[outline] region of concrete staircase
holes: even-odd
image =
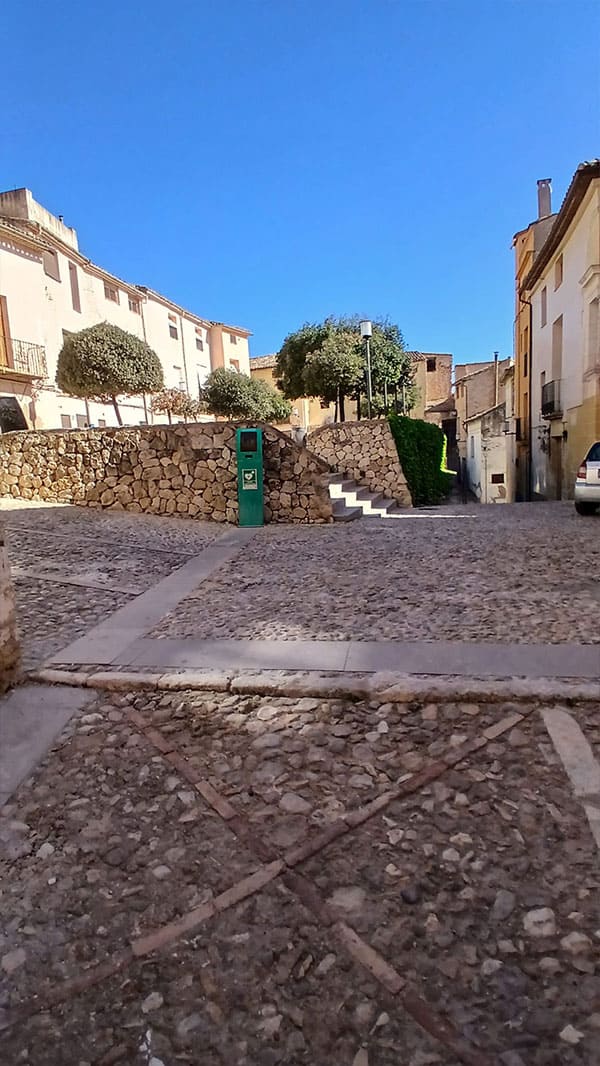
[[[329,494],[332,501],[334,522],[347,522],[364,517],[389,519],[402,512],[394,500],[386,498],[359,485],[351,479],[339,474],[330,476],[329,485]]]

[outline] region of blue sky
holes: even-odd
[[[579,162],[600,154],[600,5],[583,0],[441,2],[432,0],[176,0],[172,4],[107,0],[101,5],[63,0],[57,3],[6,4],[0,19],[4,47],[0,188],[29,186],[38,200],[77,228],[82,251],[125,279],[153,287],[202,315],[252,329],[252,355],[277,350],[287,331],[330,314],[388,315],[402,327],[409,348],[453,352],[458,362],[511,352],[513,307],[511,235],[536,216],[536,178],[552,176],[557,207]]]

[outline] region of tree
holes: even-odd
[[[345,418],[344,401],[347,396],[355,398],[366,392],[366,362],[364,342],[360,336],[358,315],[341,318],[329,317],[319,324],[307,323],[286,337],[277,358],[276,380],[284,395],[290,399],[312,395],[318,396],[324,404],[334,402],[338,403],[341,421]],[[385,319],[373,321],[373,334],[370,342],[373,392],[375,396],[397,387],[408,389],[413,383],[414,369],[411,359],[405,349],[402,334],[398,326]]]
[[[194,399],[184,390],[177,388],[165,388],[152,397],[152,409],[155,414],[167,414],[170,424],[173,416],[182,418],[186,421],[197,419],[204,409],[204,405],[199,401]]]
[[[210,374],[202,391],[202,397],[210,413],[234,419],[248,419],[264,421],[283,421],[289,417],[291,406],[281,395],[266,382],[251,378],[234,370],[219,368]]]
[[[59,354],[56,378],[56,384],[64,392],[70,395],[113,404],[118,424],[123,425],[117,401],[118,396],[129,396],[155,392],[161,389],[164,383],[162,366],[156,354],[143,340],[113,324],[102,322],[67,337]]]
[[[303,378],[306,395],[319,396],[324,403],[335,402],[339,407],[340,420],[345,421],[344,396],[354,394],[363,376],[364,370],[363,355],[356,340],[356,335],[349,330],[340,329],[328,334],[318,349],[308,353],[303,372]]]

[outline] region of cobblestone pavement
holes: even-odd
[[[461,1066],[597,1066],[600,1055],[598,852],[536,707],[495,704],[385,704],[188,692],[166,693],[100,694],[70,725],[36,772],[0,813],[0,1060],[9,1064],[174,1066],[179,1062],[225,1066]],[[597,714],[576,705],[568,709],[594,745],[600,740]]]
[[[24,664],[26,668],[36,665],[82,635],[131,599],[153,585],[213,541],[223,530],[214,524],[103,512],[67,506],[24,506],[21,501],[4,500],[0,504],[16,591],[19,630],[22,638]]]
[[[265,527],[230,568],[218,571],[159,624],[153,636],[246,638],[249,633],[261,639],[454,640],[517,643],[598,643],[600,634],[597,622],[600,608],[600,548],[597,520],[583,521],[567,503],[468,508],[469,517],[447,518],[443,510],[425,519],[418,510],[397,521],[381,522],[365,520],[340,527]]]

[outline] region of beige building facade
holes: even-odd
[[[77,232],[36,202],[28,188],[0,193],[0,428],[82,428],[89,423],[101,427],[117,424],[113,406],[85,401],[62,394],[55,386],[57,359],[66,335],[107,320],[146,340],[162,362],[166,388],[182,388],[195,398],[210,371],[224,365],[249,374],[249,331],[202,318],[147,287],[128,283],[99,267],[79,251]],[[149,397],[124,398],[120,404],[123,423],[133,425],[166,420],[166,416],[152,416]]]
[[[559,210],[553,217],[549,231],[520,287],[521,300],[529,302],[531,329],[529,365],[531,421],[529,433],[531,464],[530,478],[532,498],[563,499],[572,498],[577,469],[591,444],[600,439],[600,159],[579,165]]]

